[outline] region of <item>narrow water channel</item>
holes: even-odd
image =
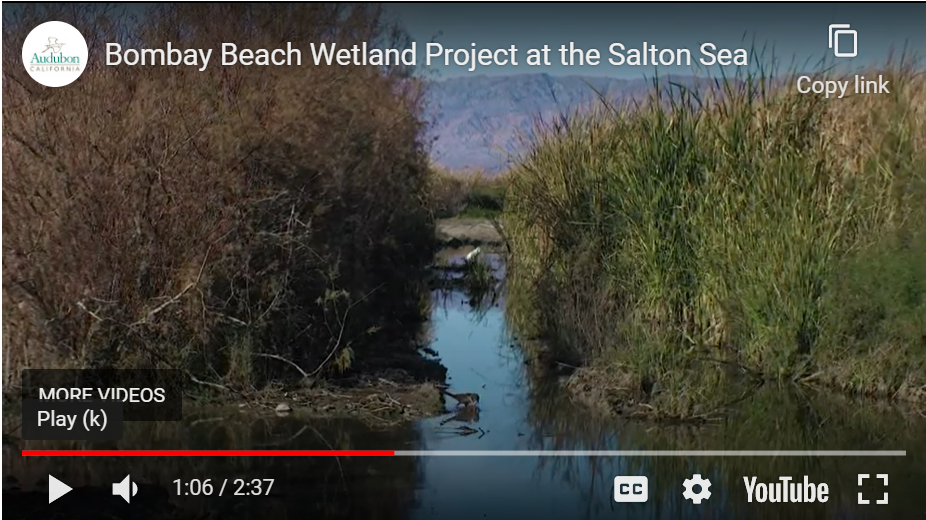
[[[101,444],[96,448],[211,449],[570,450],[907,450],[904,457],[745,457],[433,456],[365,458],[279,458],[95,459],[90,461],[67,458],[25,460],[14,450],[4,450],[4,512],[11,518],[91,518],[77,513],[105,501],[113,507],[112,518],[311,518],[472,520],[522,517],[543,519],[688,518],[710,519],[755,518],[830,519],[843,518],[900,519],[924,518],[926,507],[921,496],[926,477],[926,432],[921,421],[914,421],[890,409],[801,395],[782,389],[770,389],[743,403],[726,423],[703,428],[642,424],[595,416],[571,401],[554,382],[532,374],[505,319],[503,302],[476,310],[460,291],[435,291],[429,325],[432,349],[447,368],[451,391],[480,393],[479,414],[456,414],[450,399],[446,415],[387,430],[373,431],[356,421],[266,416],[256,419],[245,414],[190,410],[182,423],[127,425],[125,441]],[[826,503],[792,504],[748,502],[744,476],[768,483],[787,475],[801,483],[805,474],[812,483],[827,483],[829,499]],[[275,478],[273,493],[265,497],[197,497],[174,493],[173,482],[177,477],[206,479],[237,478]],[[615,476],[647,476],[648,500],[643,503],[615,503],[613,486]],[[76,488],[69,504],[48,506],[41,481],[51,473]],[[697,506],[683,498],[683,481],[696,474],[711,481],[710,497]],[[109,493],[108,486],[130,474],[142,488],[130,506]],[[858,486],[858,474],[889,474],[887,489],[874,477]],[[16,494],[6,493],[8,479],[23,489]],[[859,491],[871,500],[870,505],[857,505]],[[874,504],[887,490],[890,497],[887,505]]]

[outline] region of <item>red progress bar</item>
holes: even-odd
[[[395,452],[391,450],[22,450],[22,456],[56,456],[71,457],[75,456],[94,457],[156,457],[160,456],[181,457],[251,457],[270,456],[277,457],[284,456],[295,457],[344,456],[358,456],[362,457],[377,456],[394,456]]]

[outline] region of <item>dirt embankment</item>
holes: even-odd
[[[445,410],[445,402],[438,388],[446,381],[446,369],[427,347],[423,345],[418,352],[404,351],[384,351],[376,355],[366,357],[349,373],[337,378],[327,379],[307,377],[298,382],[254,392],[238,392],[232,389],[216,394],[200,396],[191,406],[202,405],[237,406],[242,413],[292,415],[309,418],[346,418],[359,420],[372,428],[390,428],[405,422],[438,415]]]
[[[421,381],[419,377],[388,379],[377,374],[349,384],[340,384],[332,382],[317,382],[305,387],[272,392],[243,401],[238,405],[243,413],[263,413],[281,415],[295,415],[308,418],[348,418],[360,420],[371,428],[390,428],[405,422],[438,415],[444,411],[445,404],[438,388],[440,381]]]
[[[499,245],[503,243],[502,237],[492,220],[484,219],[451,218],[437,221],[437,238],[447,245],[452,247],[466,244],[471,245]]]

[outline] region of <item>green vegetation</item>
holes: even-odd
[[[473,298],[481,299],[496,287],[498,281],[495,277],[493,268],[490,262],[484,253],[477,255],[473,258],[465,263],[463,267],[463,275],[467,293]]]
[[[499,217],[504,207],[508,183],[507,173],[491,177],[481,172],[449,172],[437,166],[432,166],[431,189],[434,213],[437,218],[447,218],[452,217],[494,219]]]
[[[43,20],[61,20],[79,27],[88,42],[121,41],[126,48],[161,47],[167,41],[183,41],[188,48],[219,48],[220,43],[234,41],[241,48],[274,48],[286,40],[302,50],[322,40],[347,47],[365,41],[401,46],[401,34],[383,21],[378,7],[359,5],[296,5],[167,4],[152,7],[137,34],[126,33],[134,25],[105,6],[26,7],[17,19],[4,20],[3,87],[3,318],[4,383],[15,385],[22,367],[174,367],[207,384],[249,388],[294,376],[322,377],[356,369],[373,355],[415,348],[409,339],[424,311],[418,285],[434,251],[434,228],[430,210],[428,160],[422,143],[421,86],[404,68],[314,66],[303,56],[301,67],[215,66],[201,72],[192,67],[106,67],[96,60],[73,85],[58,89],[41,87],[25,75],[19,50],[26,33]]]
[[[916,70],[903,65],[876,72],[892,82],[891,95],[861,95],[839,100],[798,93],[764,73],[725,79],[700,97],[679,88],[654,91],[649,102],[633,107],[602,106],[592,114],[576,115],[544,128],[511,176],[503,221],[512,252],[509,263],[509,310],[524,335],[542,335],[554,340],[558,348],[580,355],[596,374],[605,374],[596,384],[626,391],[666,414],[688,417],[724,406],[732,394],[716,390],[729,383],[751,385],[758,381],[794,381],[827,385],[866,395],[926,402],[926,83]]]

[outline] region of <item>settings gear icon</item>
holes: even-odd
[[[692,479],[686,479],[683,483],[685,490],[683,493],[683,498],[690,500],[695,504],[700,504],[702,500],[706,500],[710,498],[711,494],[710,490],[711,482],[707,479],[702,479],[700,474],[694,474]],[[699,486],[700,490],[696,493],[692,490],[695,485]]]

